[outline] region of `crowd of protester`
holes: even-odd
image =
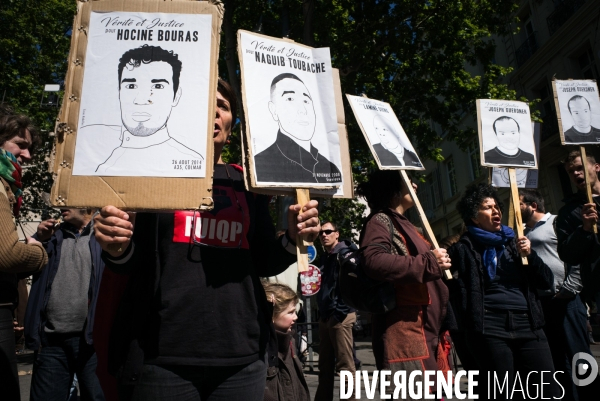
[[[320,222],[316,200],[288,207],[288,229],[276,234],[268,208],[269,198],[246,191],[241,167],[224,163],[221,157],[236,118],[236,97],[228,83],[219,79],[216,102],[213,188],[224,196],[215,199],[215,208],[231,208],[228,218],[240,224],[243,235],[239,242],[217,245],[203,243],[192,234],[189,241],[175,241],[174,213],[133,213],[108,205],[98,209],[61,209],[61,218],[42,221],[33,237],[20,243],[15,224],[22,201],[21,165],[30,161],[39,141],[38,131],[29,118],[4,105],[0,109],[0,356],[1,400],[20,400],[15,351],[15,334],[21,333],[13,315],[19,301],[18,280],[33,275],[24,327],[26,346],[35,352],[30,400],[67,400],[77,379],[81,400],[311,400],[294,334],[300,306],[296,283],[269,282],[260,278],[289,276],[300,236],[322,243],[322,287],[318,295],[319,379],[315,400],[333,400],[336,372],[356,370],[357,363],[352,330],[357,321],[356,311],[345,303],[338,288],[340,255],[359,249],[353,242],[341,238],[335,221]],[[503,206],[493,186],[481,184],[467,188],[456,207],[464,222],[464,232],[444,239],[437,250],[404,215],[414,204],[407,185],[396,171],[373,171],[357,188],[357,194],[365,198],[371,211],[359,235],[364,271],[371,279],[394,284],[396,308],[371,317],[373,352],[378,370],[403,371],[451,371],[450,350],[454,346],[465,370],[480,370],[480,395],[487,384],[486,372],[507,373],[509,383],[532,372],[562,372],[544,394],[570,400],[588,400],[598,393],[599,380],[586,387],[574,386],[571,361],[577,353],[591,354],[586,305],[591,305],[600,290],[600,244],[593,230],[598,224],[599,196],[590,204],[585,196],[584,168],[588,170],[593,195],[600,195],[599,165],[591,155],[584,161],[578,152],[570,152],[563,166],[579,190],[556,215],[546,212],[542,195],[536,190],[520,190],[520,208],[526,231],[520,238],[502,222]],[[448,268],[454,279],[442,280]],[[528,380],[530,387],[545,380]]]

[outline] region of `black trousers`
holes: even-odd
[[[543,397],[560,397],[562,393],[554,378],[555,371],[549,346],[543,330],[532,330],[530,324],[527,312],[511,311],[486,310],[484,321],[484,333],[466,332],[466,342],[471,354],[476,359],[480,369],[478,378],[480,399],[509,399],[516,400],[541,399],[543,390]]]
[[[189,366],[164,366],[144,364],[142,376],[138,384],[134,386],[119,386],[120,401],[232,401],[236,400],[253,401],[263,401],[266,382],[267,365],[262,359],[248,365],[227,367]]]
[[[17,372],[17,365],[15,349],[15,337],[13,325],[13,308],[8,306],[2,306],[0,309],[0,381],[2,384],[0,387],[0,399],[8,401],[20,401],[20,393],[19,380]]]

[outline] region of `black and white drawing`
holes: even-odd
[[[518,188],[538,188],[539,169],[528,169],[516,168],[515,170]],[[492,174],[492,185],[496,187],[510,187],[510,182],[508,168],[504,168],[494,167]],[[536,156],[539,164],[540,148],[540,136],[541,138],[540,130],[541,128],[540,123],[531,123],[534,136],[534,140],[536,148]]]
[[[561,122],[561,130],[564,144],[596,144],[600,143],[600,101],[598,95],[598,91],[596,82],[591,80],[576,80],[562,81],[558,80],[554,82],[556,94],[557,106],[560,112]]]
[[[283,73],[278,75],[271,81],[270,91],[271,95],[268,107],[273,119],[278,123],[279,127],[275,141],[271,146],[255,155],[254,162],[258,181],[275,182],[287,182],[291,180],[302,182],[338,182],[341,178],[341,173],[337,166],[329,161],[312,142],[315,133],[316,117],[313,99],[308,89],[302,80],[292,73]],[[278,168],[274,169],[275,164]]]
[[[350,103],[354,113],[372,150],[380,168],[401,169],[423,169],[423,166],[414,149],[390,105],[387,103],[363,97],[359,97],[350,95],[346,95]]]
[[[309,187],[340,187],[343,182],[338,127],[329,49],[313,49],[301,45],[241,31],[239,35],[240,54],[242,58],[242,79],[249,130],[249,140],[254,167],[253,172],[256,186]]]
[[[482,155],[482,165],[487,166],[517,167],[526,168],[537,168],[534,140],[531,125],[529,106],[525,103],[516,101],[494,100],[477,100],[480,122],[480,140]]]
[[[108,13],[91,12],[91,17],[77,138],[75,150],[74,175],[176,177],[204,177],[208,121],[209,69],[211,20],[209,15],[112,12]],[[178,29],[163,29],[168,26]]]

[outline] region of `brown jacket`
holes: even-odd
[[[12,205],[14,198],[9,185],[2,179],[0,179],[0,211],[0,304],[15,303],[17,278],[16,273],[24,273],[28,272],[33,273],[42,269],[47,264],[47,256],[46,252],[41,244],[33,244],[27,245],[19,241],[17,230],[13,218]]]
[[[370,246],[363,251],[365,273],[374,279],[394,282],[397,300],[397,307],[384,315],[373,315],[373,348],[378,368],[390,369],[392,364],[401,370],[427,369],[436,370],[438,339],[448,300],[448,291],[441,279],[442,273],[436,258],[430,250],[430,244],[421,237],[409,220],[392,209],[386,209],[369,219],[362,233],[361,244],[377,243],[384,244],[392,253],[381,247]],[[394,244],[390,244],[388,216],[392,219],[394,227]]]
[[[310,396],[308,386],[303,373],[302,365],[295,352],[296,348],[292,332],[284,333],[277,331],[278,362],[277,366],[269,366],[267,372],[267,379],[264,397],[264,401],[310,401]]]

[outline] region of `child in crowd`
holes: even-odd
[[[289,286],[278,283],[263,283],[267,299],[273,305],[273,324],[272,337],[269,344],[267,378],[264,401],[310,401],[308,386],[304,377],[301,363],[296,354],[296,347],[292,330],[292,326],[297,319],[296,309],[299,299],[296,293]]]

